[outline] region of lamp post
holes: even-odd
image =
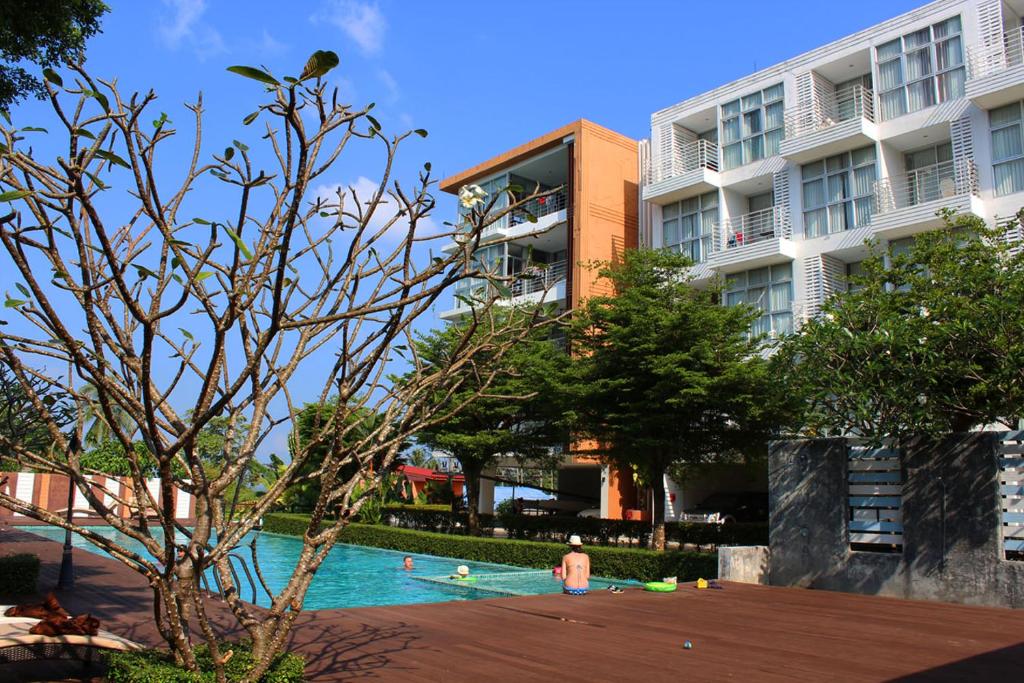
[[[66,590],[72,588],[74,584],[74,576],[72,550],[72,534],[70,527],[73,516],[72,510],[74,497],[75,486],[73,478],[69,474],[68,479],[69,487],[66,514],[67,527],[65,533],[65,538],[62,557],[57,586],[58,590]],[[77,450],[79,445],[77,433],[71,436],[69,447],[69,454]]]

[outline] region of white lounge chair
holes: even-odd
[[[39,620],[34,618],[2,616],[7,606],[0,606],[0,665],[10,663],[54,659],[67,659],[82,660],[89,664],[92,660],[95,649],[125,651],[144,649],[142,645],[101,629],[96,635],[71,635],[51,636],[31,634],[30,630]]]

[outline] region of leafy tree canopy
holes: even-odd
[[[689,260],[679,255],[657,251],[628,251],[620,264],[599,264],[599,276],[612,284],[616,295],[589,298],[573,319],[572,341],[575,358],[573,380],[568,386],[575,412],[574,435],[593,439],[597,452],[611,462],[633,468],[654,491],[654,546],[664,548],[664,474],[672,464],[710,462],[764,454],[767,440],[785,422],[789,402],[777,389],[761,351],[761,341],[748,333],[757,313],[745,306],[721,306],[717,286],[697,290],[688,279]]]
[[[0,109],[6,109],[29,94],[41,98],[45,92],[42,82],[17,63],[27,61],[42,67],[52,67],[67,61],[79,60],[87,39],[100,31],[99,18],[110,9],[100,0],[4,0],[0,5]]]
[[[1014,253],[998,231],[987,228],[982,218],[945,214],[947,228],[917,236],[908,252],[888,255],[876,247],[863,265],[864,274],[851,278],[852,290],[827,300],[820,315],[804,324],[799,334],[788,339],[774,362],[780,378],[785,377],[791,393],[807,398],[802,423],[807,434],[853,433],[878,442],[887,439],[902,440],[913,434],[938,434],[999,421],[1013,425],[1024,412],[1024,254]]]
[[[53,438],[49,429],[50,425],[62,430],[74,421],[74,410],[66,396],[36,377],[24,377],[32,388],[32,393],[36,395],[44,405],[46,415],[41,415],[16,375],[5,365],[0,362],[0,431],[11,443],[18,444],[27,451],[45,452],[51,449]],[[31,468],[33,463],[17,463],[5,457],[0,463],[0,470]]]

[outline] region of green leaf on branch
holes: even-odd
[[[197,274],[194,279],[196,282],[200,282],[214,275],[213,271],[205,271]]]
[[[63,87],[63,80],[55,71],[50,68],[44,68],[42,73],[45,79],[49,82],[59,87]]]
[[[95,140],[95,135],[88,130],[83,128],[78,128],[73,131],[73,135],[83,137],[89,139]]]
[[[237,140],[233,140],[233,145],[237,148],[243,153],[248,151],[249,147],[243,143]]]
[[[102,107],[105,111],[109,111],[109,101],[107,97],[102,93],[96,91],[88,90],[84,90],[83,94],[87,96],[92,97],[97,100]]]
[[[25,286],[20,283],[16,283],[15,285],[19,292],[20,292],[27,297],[31,297],[29,290]]]
[[[259,69],[252,67],[240,65],[227,67],[227,71],[270,85],[277,86],[281,85],[279,81],[269,74]]]
[[[234,242],[237,247],[247,259],[252,259],[252,253],[240,236],[229,228],[224,226],[225,230]]]
[[[21,300],[11,298],[9,294],[6,294],[5,307],[8,308],[16,308],[29,302],[25,300]]]
[[[194,337],[189,331],[184,328],[179,328],[179,329],[182,333],[184,337],[191,341],[194,341]]]
[[[252,123],[258,116],[260,112],[259,111],[255,111],[244,117],[243,121],[243,125],[248,125]]]
[[[424,129],[417,129],[413,131],[413,132],[423,138],[426,138],[428,135],[428,131]]]
[[[0,194],[0,202],[9,202],[24,198],[34,193],[32,191],[24,190],[14,190],[16,191],[11,191]]]
[[[328,51],[318,50],[311,55],[306,64],[301,75],[301,80],[313,78],[318,78],[324,75],[339,64],[339,57],[334,51]]]
[[[197,224],[204,225],[211,225],[211,222],[202,218],[200,218],[196,217],[192,219],[192,222]]]
[[[107,189],[107,185],[97,176],[91,172],[85,171],[84,174],[91,180],[101,189]]]
[[[103,150],[98,150],[94,155],[113,164],[126,168],[130,168],[130,164],[121,157],[111,152]]]
[[[20,132],[37,132],[48,133],[47,129],[40,127],[36,127],[29,126],[22,128]]]
[[[233,157],[235,152],[233,147],[226,147],[224,153],[224,157],[226,161],[230,161]]]
[[[148,268],[136,264],[132,264],[135,269],[136,269],[140,279],[144,279],[149,276],[156,278],[157,276],[155,272]]]
[[[381,126],[376,118],[366,113],[366,118],[369,122],[374,130],[379,131],[381,130]]]

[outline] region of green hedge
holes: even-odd
[[[384,522],[391,526],[403,528],[452,534],[466,534],[468,515],[465,511],[453,513],[448,506],[440,506],[440,509],[421,509],[427,506],[413,506],[407,507],[389,506],[382,511],[382,518]],[[495,524],[495,515],[481,514],[479,518],[482,529],[492,529]]]
[[[650,522],[561,516],[501,515],[497,523],[513,538],[560,541],[573,534],[580,535],[587,543],[604,545],[616,543],[619,538],[626,537],[633,543],[643,546],[647,545],[652,529]],[[684,522],[668,522],[666,526],[666,539],[684,544],[693,544],[713,546],[730,545],[768,545],[768,523],[739,523],[715,524]]]
[[[341,540],[345,543],[469,560],[535,568],[551,568],[558,564],[566,550],[565,544],[462,536],[360,524],[350,524],[342,533]],[[713,554],[676,551],[662,553],[645,550],[596,546],[587,548],[594,575],[610,578],[647,581],[669,576],[678,576],[680,580],[692,580],[700,577],[711,578],[717,576],[717,557]],[[275,513],[265,516],[264,531],[301,536],[305,532],[307,519],[304,515]]]
[[[112,652],[107,655],[107,680],[113,683],[212,683],[216,680],[212,668],[212,660],[206,645],[198,645],[195,651],[197,661],[204,671],[200,673],[188,672],[178,668],[167,653],[159,650],[147,650],[127,652]],[[263,683],[301,683],[304,679],[304,659],[299,655],[292,653],[282,653],[277,656],[266,674],[259,680]],[[246,643],[222,643],[220,647],[233,650],[234,654],[225,666],[227,680],[231,682],[243,680],[253,664],[251,646]]]
[[[0,557],[0,595],[12,596],[34,595],[37,591],[37,583],[40,564],[39,558],[35,554],[21,553]]]

